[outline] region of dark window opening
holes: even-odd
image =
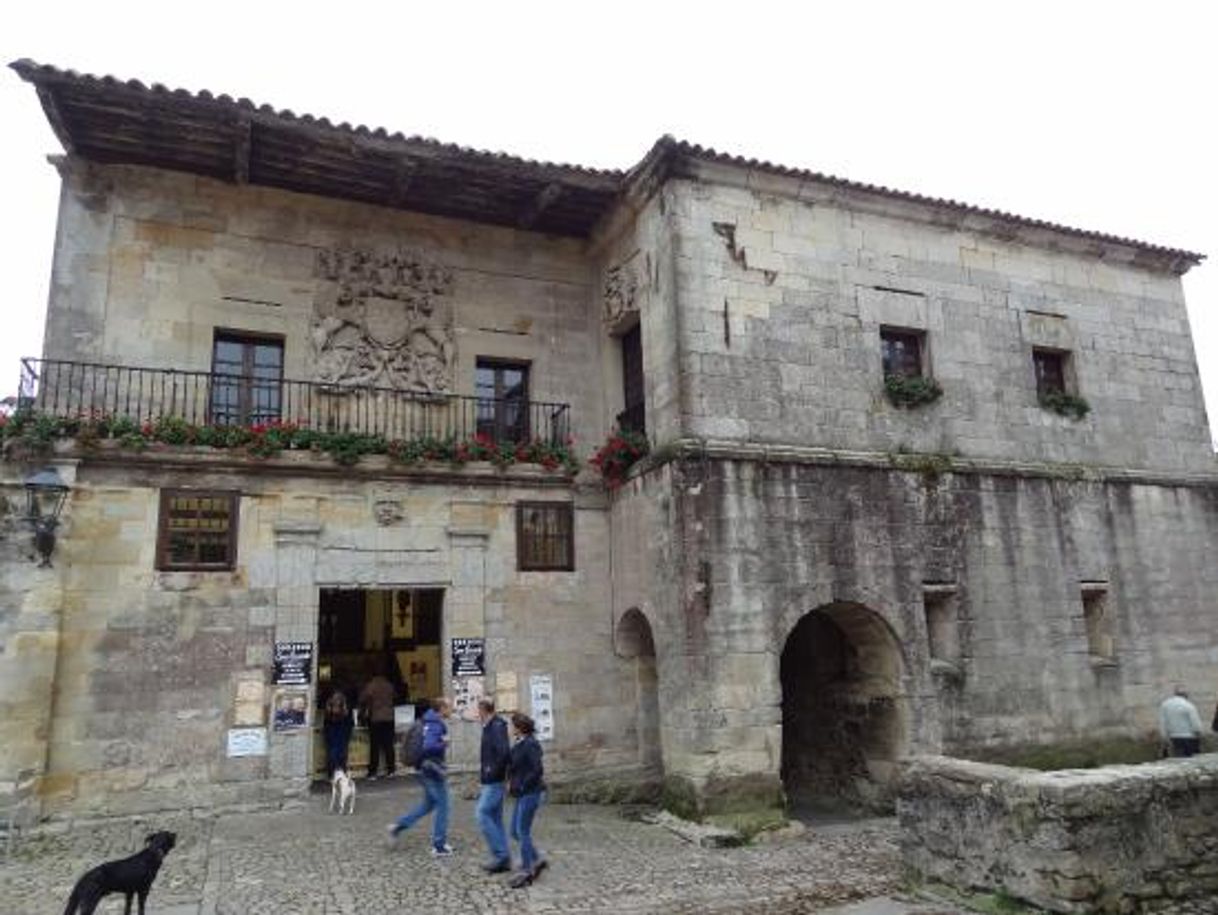
[[[270,423],[281,418],[281,390],[283,371],[283,342],[281,338],[217,331],[214,338],[210,403],[211,422],[216,425],[246,425]]]
[[[881,329],[883,371],[885,377],[892,376],[914,378],[923,376],[922,352],[923,346],[922,334],[917,332]]]
[[[1116,644],[1114,620],[1109,610],[1107,589],[1103,584],[1085,584],[1082,591],[1083,615],[1089,653],[1093,659],[1113,663],[1116,659]]]
[[[228,570],[235,567],[238,505],[238,494],[233,492],[162,490],[161,495],[156,568],[163,570]]]
[[[1043,397],[1050,393],[1067,393],[1066,378],[1066,362],[1068,354],[1061,351],[1033,349],[1033,357],[1038,397]]]
[[[625,409],[617,418],[617,426],[623,431],[630,431],[646,434],[645,395],[641,334],[641,327],[637,325],[621,337],[624,404]]]
[[[529,402],[529,365],[489,359],[478,359],[476,363],[475,390],[477,401],[476,432],[498,442],[521,442],[530,439]]]
[[[522,571],[574,571],[573,507],[571,503],[522,502],[517,505],[517,528],[518,568]]]

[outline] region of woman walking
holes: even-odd
[[[548,864],[538,851],[532,841],[532,829],[545,787],[543,778],[542,749],[535,736],[535,724],[529,716],[518,712],[511,715],[512,730],[515,741],[511,750],[509,765],[509,793],[515,800],[511,824],[511,836],[518,843],[523,870],[509,883],[512,888],[521,888],[529,885]]]

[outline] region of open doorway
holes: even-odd
[[[823,606],[803,617],[788,636],[781,658],[782,710],[782,778],[791,808],[802,815],[863,810],[885,810],[891,805],[897,760],[904,750],[907,712],[902,686],[902,659],[898,644],[886,624],[871,610],[859,604],[836,603]]]
[[[443,589],[321,589],[319,601],[317,679],[313,767],[315,778],[326,777],[326,752],[322,732],[323,708],[334,691],[342,691],[350,710],[359,710],[362,691],[379,674],[388,679],[392,687],[396,732],[408,728],[417,702],[441,695],[442,659]],[[371,747],[369,723],[363,715],[353,729],[347,755],[348,771],[354,776],[363,777],[368,774]]]

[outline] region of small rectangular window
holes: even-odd
[[[955,664],[960,661],[961,651],[956,594],[952,591],[941,589],[930,590],[926,589],[923,598],[930,659]]]
[[[1093,661],[1111,664],[1116,662],[1115,626],[1109,608],[1108,593],[1105,583],[1088,582],[1083,584],[1081,594],[1083,606],[1083,614],[1089,653]]]
[[[518,569],[522,571],[574,571],[573,505],[569,502],[522,502],[517,504],[517,527]]]
[[[881,329],[883,372],[885,376],[893,376],[911,378],[921,377],[924,373],[923,362],[923,334],[916,331],[889,329]]]
[[[156,567],[161,570],[231,570],[235,565],[239,495],[235,492],[217,491],[161,490],[160,511]]]
[[[1049,393],[1067,393],[1067,380],[1066,365],[1069,353],[1063,351],[1042,349],[1033,349],[1033,357],[1038,397],[1042,398]]]

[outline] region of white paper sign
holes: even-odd
[[[267,728],[234,728],[227,731],[227,757],[238,757],[263,756],[267,755]]]
[[[541,741],[553,741],[554,731],[553,700],[553,684],[551,675],[545,674],[533,674],[530,678],[531,713],[536,726],[536,738]]]

